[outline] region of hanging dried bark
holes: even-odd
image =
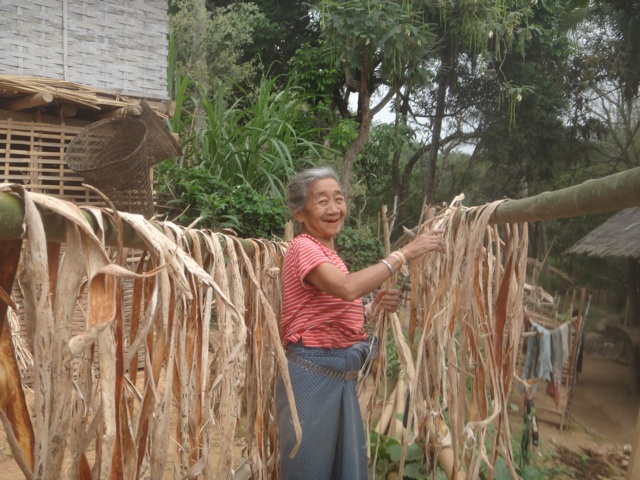
[[[408,409],[405,413],[405,395],[400,398],[401,410],[409,418],[412,429],[396,435],[403,442],[403,463],[407,445],[421,438],[425,447],[425,458],[431,458],[430,450],[452,449],[452,454],[447,454],[447,474],[456,478],[478,478],[481,469],[491,470],[500,454],[515,479],[506,402],[514,374],[516,349],[522,327],[523,299],[527,246],[526,225],[490,226],[489,221],[499,202],[476,208],[461,207],[461,197],[455,199],[451,206],[420,226],[420,232],[435,228],[443,228],[447,254],[430,254],[413,262],[408,280],[411,285],[409,330],[417,339],[407,343],[396,316],[384,316],[376,328],[380,339],[384,339],[390,326],[408,386],[409,396]]]
[[[23,404],[24,429],[35,432],[17,439],[26,476],[61,476],[63,458],[68,458],[69,479],[162,478],[170,458],[175,477],[210,479],[232,478],[234,469],[241,468],[257,479],[278,478],[278,446],[275,431],[274,387],[278,370],[284,375],[299,440],[301,436],[277,324],[280,308],[280,271],[286,243],[252,240],[252,257],[245,252],[247,241],[207,231],[186,229],[167,222],[159,229],[138,215],[112,213],[94,208],[81,210],[69,203],[4,185],[0,190],[12,189],[24,203],[26,232],[19,281],[24,297],[24,319],[33,353],[35,386],[33,416]],[[420,228],[444,227],[447,255],[429,255],[412,263],[407,280],[412,285],[409,316],[415,338],[407,343],[399,317],[381,317],[376,326],[380,340],[390,331],[396,341],[410,398],[408,415],[415,430],[396,430],[405,447],[417,437],[425,441],[426,448],[443,446],[445,411],[448,419],[451,469],[476,479],[480,469],[491,469],[499,453],[511,465],[509,430],[505,406],[515,363],[515,345],[520,332],[526,253],[526,225],[489,226],[496,204],[474,209],[463,208],[458,201]],[[143,248],[124,264],[126,250],[111,251],[105,244],[105,224],[116,225],[116,235],[135,234]],[[65,249],[47,243],[40,212],[43,208],[65,219]],[[385,349],[382,339],[374,372],[375,385],[386,394]],[[11,378],[1,377],[2,391],[19,390],[19,370],[11,365],[2,368]],[[16,254],[0,249],[3,265]],[[84,320],[81,326],[72,330],[71,323],[77,314]],[[242,459],[234,447],[239,439],[245,443]],[[4,285],[0,304],[6,303],[10,286]],[[371,402],[365,405],[365,421],[371,422]],[[237,439],[241,421],[244,435]]]
[[[68,478],[162,478],[169,458],[173,460],[176,476],[194,478],[229,478],[238,460],[233,451],[238,422],[248,403],[242,401],[247,383],[266,384],[262,399],[272,398],[272,379],[258,375],[246,379],[248,326],[254,317],[244,312],[252,297],[260,328],[277,334],[273,287],[269,297],[259,291],[264,261],[272,270],[285,251],[271,243],[256,260],[235,253],[240,241],[210,232],[196,232],[166,223],[163,233],[139,216],[122,214],[122,224],[143,241],[147,251],[128,269],[118,264],[123,253],[112,256],[105,244],[103,224],[119,225],[118,218],[108,220],[109,213],[92,207],[83,213],[72,204],[26,191],[18,186],[2,186],[2,190],[12,189],[24,201],[27,242],[15,241],[15,251],[2,250],[2,264],[8,267],[10,258],[18,259],[22,247],[23,259],[20,285],[34,353],[35,391],[33,425],[25,404],[25,428],[35,430],[36,435],[20,435],[22,446],[15,456],[25,464],[25,477],[34,474],[42,478],[60,476],[64,455],[69,456]],[[252,404],[253,413],[266,437],[260,439],[265,457],[261,478],[269,477],[274,467],[273,415],[255,409],[272,408],[265,401]],[[66,254],[47,242],[39,210],[43,207],[66,220]],[[9,392],[12,381],[21,395],[19,369],[6,367],[9,378],[2,380],[3,392]],[[85,321],[80,331],[70,332],[73,313],[81,313]],[[210,332],[212,325],[221,344],[210,353]],[[131,288],[131,306],[125,313],[123,288]],[[274,350],[267,346],[262,356],[274,358]],[[141,376],[138,371],[140,350],[144,351]],[[2,296],[3,304],[11,301],[9,293]],[[13,278],[4,282],[10,292]],[[17,433],[18,426],[4,425]],[[269,376],[275,375],[274,361]],[[87,211],[93,221],[88,224]],[[12,402],[15,409],[22,403]]]

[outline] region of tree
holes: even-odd
[[[612,68],[610,72],[611,77],[618,79],[623,89],[624,97],[630,99],[637,96],[640,83],[640,4],[632,0],[597,0],[589,18],[595,21],[599,32],[605,32],[610,29],[613,34],[609,45],[615,53],[616,61],[611,63]]]
[[[178,71],[183,76],[188,74],[191,78],[203,85],[210,87],[217,85],[230,85],[234,82],[241,84],[255,77],[257,70],[256,60],[243,58],[245,49],[253,40],[254,30],[266,20],[254,4],[245,3],[223,7],[217,7],[212,10],[206,8],[205,0],[170,0],[170,29],[175,39],[175,46]]]
[[[358,135],[345,154],[341,176],[343,187],[348,191],[351,185],[351,176],[356,159],[363,149],[371,128],[374,115],[383,109],[396,94],[404,83],[408,74],[406,67],[417,62],[431,42],[430,26],[425,23],[421,9],[417,9],[414,1],[403,2],[380,0],[372,0],[366,3],[356,0],[322,2],[322,19],[323,37],[332,52],[332,58],[338,62],[343,73],[343,84],[334,90],[334,103],[343,116],[351,116],[348,109],[350,93],[357,92],[357,112],[354,117],[359,125]],[[372,101],[382,86],[387,90],[372,107]]]
[[[467,62],[483,61],[483,68],[473,71],[477,75],[484,74],[503,57],[506,50],[521,44],[528,31],[525,21],[531,10],[531,3],[518,1],[487,5],[470,2],[435,3],[422,1],[391,2],[378,0],[365,3],[356,1],[322,2],[323,38],[339,62],[343,75],[343,85],[334,90],[334,104],[343,116],[352,116],[359,124],[358,136],[346,152],[342,172],[342,181],[346,188],[350,188],[352,171],[358,156],[363,150],[371,129],[373,116],[394,99],[399,117],[396,123],[404,129],[420,116],[427,119],[428,125],[418,135],[424,140],[405,165],[401,165],[401,154],[396,151],[392,165],[394,183],[398,186],[397,195],[402,203],[408,191],[408,183],[414,167],[428,152],[427,173],[423,193],[430,201],[435,198],[437,161],[442,145],[460,136],[443,132],[448,93],[455,83],[458,65]],[[351,114],[348,109],[350,93],[358,94],[356,114]],[[492,74],[494,81],[504,83],[503,79]],[[490,31],[494,40],[488,42]]]

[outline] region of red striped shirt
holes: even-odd
[[[303,233],[294,239],[287,250],[284,260],[283,287],[283,300],[280,327],[281,338],[285,347],[290,342],[296,343],[301,337],[303,346],[321,348],[346,348],[366,339],[367,335],[363,330],[364,318],[361,298],[347,302],[320,290],[305,280],[306,275],[318,265],[328,262],[333,264],[345,274],[349,274],[345,265],[336,252],[322,245],[314,238]]]

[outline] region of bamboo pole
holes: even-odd
[[[497,206],[490,217],[489,224],[519,223],[566,218],[584,215],[591,215],[621,210],[640,205],[640,166],[625,171],[597,179],[591,179],[577,185],[554,191],[544,192],[534,196],[521,199],[507,200]],[[394,248],[398,248],[411,240],[415,236],[417,226],[410,230],[406,230],[404,235],[394,243]]]
[[[40,106],[51,103],[53,101],[54,95],[50,92],[39,92],[41,93],[36,93],[23,98],[21,98],[5,102],[5,109],[12,111],[19,111]]]
[[[630,462],[629,467],[628,465],[626,480],[632,480],[640,478],[640,413],[639,409],[636,425],[636,431],[634,436],[633,445]]]
[[[131,104],[133,105],[128,105],[121,108],[106,111],[98,115],[99,120],[118,117],[139,117],[143,112],[143,108],[139,105],[135,105]]]
[[[581,184],[555,191],[545,192],[535,196],[517,200],[507,200],[496,208],[490,218],[490,223],[496,224],[503,223],[520,223],[544,220],[552,220],[590,214],[597,214],[620,210],[640,205],[640,166],[639,167],[598,179],[587,180]]]
[[[24,205],[19,196],[11,193],[0,192],[0,240],[10,240],[23,238]],[[66,226],[65,219],[56,213],[46,210],[41,210],[41,216],[48,242],[61,243],[66,242]],[[127,222],[123,220],[123,247],[147,250],[145,242]],[[117,246],[117,230],[113,221],[108,215],[103,215],[105,242],[106,246]],[[98,231],[99,227],[94,217],[88,212],[83,210],[83,215],[94,231]],[[251,240],[243,239],[239,241],[248,255],[253,255],[254,245]],[[154,221],[148,222],[160,231],[164,231],[161,224]],[[191,236],[187,235],[186,240],[190,247],[192,241]]]

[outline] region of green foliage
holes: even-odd
[[[388,331],[386,340],[385,344],[386,350],[386,358],[387,364],[385,373],[388,378],[398,378],[399,373],[400,369],[400,360],[398,354],[398,350],[393,339],[392,331]]]
[[[236,93],[225,87],[216,88],[211,98],[208,91],[188,77],[177,77],[175,84],[179,86],[176,99],[176,112],[171,123],[172,129],[179,134],[182,140],[186,166],[196,167],[224,180],[230,186],[249,185],[258,193],[280,198],[285,195],[286,181],[297,169],[313,164],[322,158],[326,148],[313,140],[315,133],[313,122],[308,120],[308,106],[303,95],[289,85],[279,88],[275,79],[269,79],[264,76],[255,92],[245,90],[236,84],[237,91],[242,93],[242,97],[236,99]]]
[[[323,35],[337,58],[344,62],[346,68],[354,71],[363,69],[363,63],[368,55],[376,55],[379,70],[385,76],[399,78],[403,75],[403,67],[410,61],[422,55],[430,43],[432,36],[429,26],[424,21],[421,9],[415,7],[414,2],[400,2],[384,0],[372,0],[365,2],[355,0],[341,1],[322,1],[322,21]]]
[[[203,228],[232,228],[242,236],[268,238],[274,235],[281,236],[286,218],[285,198],[287,181],[298,169],[311,165],[322,159],[328,149],[312,140],[316,134],[313,119],[309,120],[307,98],[290,86],[279,87],[276,79],[263,77],[256,91],[249,91],[236,84],[236,92],[226,87],[218,87],[210,98],[206,88],[175,71],[173,85],[176,104],[176,112],[170,122],[171,129],[180,135],[184,156],[179,166],[168,162],[156,168],[158,183],[158,203],[168,205],[176,214],[182,212],[177,221],[187,224],[199,216],[205,217],[199,225]]]
[[[264,16],[253,3],[239,3],[227,7],[215,8],[211,11],[207,10],[204,0],[170,0],[170,30],[175,37],[176,65],[179,72],[183,75],[188,75],[200,83],[209,87],[222,84],[227,86],[232,82],[241,83],[254,77],[257,67],[254,59],[242,59],[244,48],[252,42],[254,29],[264,21]]]
[[[340,71],[333,61],[331,61],[330,53],[325,43],[319,43],[316,47],[308,44],[302,45],[295,53],[291,61],[291,68],[289,75],[292,83],[301,88],[310,95],[317,97],[317,101],[330,101],[336,84],[339,80],[340,75]]]
[[[344,154],[352,143],[355,141],[358,135],[359,124],[355,120],[349,119],[345,119],[340,121],[332,128],[327,137],[327,139],[334,149]]]
[[[345,263],[350,272],[361,270],[379,261],[384,250],[381,240],[375,237],[372,231],[367,227],[355,228],[348,226],[344,226],[339,235],[335,237],[336,250]]]
[[[315,44],[320,34],[317,15],[310,14],[318,0],[276,0],[215,0],[216,5],[222,3],[226,4],[251,3],[257,6],[263,17],[254,27],[253,34],[253,41],[244,48],[244,60],[254,59],[262,65],[264,70],[268,69],[277,77],[289,75],[291,68],[291,62],[297,51],[304,45]],[[314,90],[305,90],[310,93]]]
[[[202,217],[197,227],[217,230],[222,228],[233,229],[242,238],[263,238],[282,237],[288,212],[281,199],[256,192],[250,185],[244,184],[231,186],[224,180],[211,174],[207,171],[197,167],[181,168],[171,162],[165,162],[156,169],[158,180],[159,199],[168,198],[166,202],[176,212],[182,212],[176,221],[181,224],[189,224],[197,218]]]
[[[371,458],[376,458],[375,473],[371,464],[370,476],[382,476],[383,479],[389,472],[398,471],[402,452],[402,446],[399,441],[392,437],[377,434],[374,430],[370,434]],[[403,478],[408,479],[418,480],[430,478],[425,466],[423,448],[418,442],[408,445],[404,463]]]

